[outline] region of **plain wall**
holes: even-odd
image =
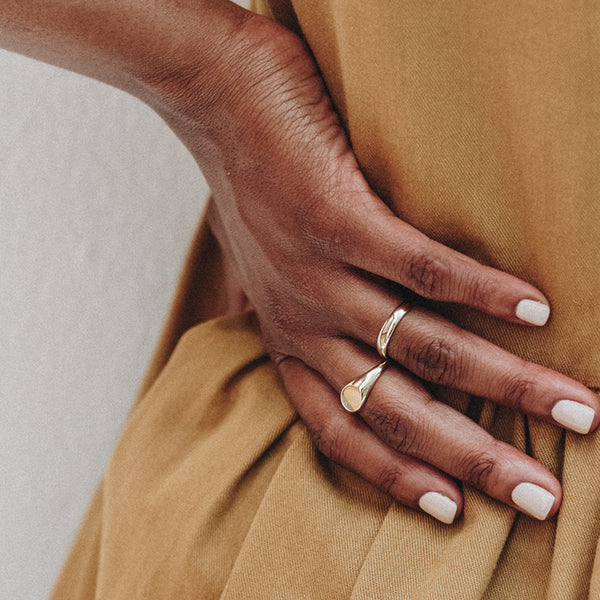
[[[192,157],[161,120],[144,104],[106,85],[6,52],[0,52],[0,469],[0,599],[31,600],[47,598],[93,492],[102,475],[162,327],[188,245],[201,215],[208,190]]]

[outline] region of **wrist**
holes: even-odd
[[[237,47],[245,36],[244,29],[245,23],[257,15],[227,0],[214,1],[190,0],[161,0],[152,19],[145,19],[144,30],[128,68],[138,84],[137,95],[168,120],[179,118],[189,118],[192,110],[199,116],[218,103],[219,95],[226,93],[222,90],[229,85],[231,66],[238,64]]]
[[[151,3],[134,0],[20,0],[0,6],[0,47],[115,85],[146,100],[154,99],[161,90],[161,83],[187,78],[193,68],[199,68],[208,73],[215,70],[220,44],[234,33],[252,13],[227,0],[157,0]]]
[[[140,78],[145,94],[144,100],[160,114],[192,152],[210,183],[212,166],[229,173],[228,157],[237,163],[246,149],[252,155],[273,130],[292,118],[292,108],[309,87],[315,92],[313,97],[303,99],[309,103],[322,99],[324,87],[313,58],[305,44],[298,36],[274,21],[235,6],[242,12],[231,11],[227,18],[211,20],[209,37],[196,33],[202,40],[179,40],[162,59],[146,70]],[[314,86],[308,81],[315,80]]]

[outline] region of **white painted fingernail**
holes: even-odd
[[[533,325],[542,326],[547,322],[550,314],[550,307],[543,303],[537,301],[525,299],[519,302],[516,308],[516,316],[520,319]]]
[[[595,415],[594,409],[581,403],[569,400],[561,400],[554,405],[551,412],[553,419],[567,428],[581,434],[585,434],[590,431]]]
[[[449,498],[437,492],[426,492],[419,500],[419,506],[422,510],[445,524],[451,524],[454,520],[457,510],[457,504]]]
[[[517,485],[513,490],[511,496],[513,502],[530,515],[540,520],[544,520],[550,511],[556,498],[549,492],[543,488],[532,483],[525,482]]]

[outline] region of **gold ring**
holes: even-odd
[[[387,359],[387,347],[399,323],[410,310],[412,308],[410,304],[406,302],[402,302],[387,319],[379,332],[377,340],[377,348],[378,352],[382,358]]]
[[[350,382],[341,390],[340,397],[343,407],[350,412],[357,412],[365,403],[373,387],[385,369],[388,365],[388,361],[385,360],[358,378]]]

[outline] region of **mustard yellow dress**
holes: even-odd
[[[539,523],[465,486],[465,514],[451,527],[398,504],[318,453],[289,403],[274,367],[267,359],[254,314],[217,318],[223,305],[219,251],[208,231],[202,228],[193,247],[170,320],[146,382],[55,589],[53,600],[345,599],[410,600],[540,599],[569,600],[600,597],[600,571],[597,548],[600,537],[600,441],[597,435],[581,437],[484,402],[481,426],[537,458],[563,481],[564,501],[557,518]],[[454,306],[440,307],[451,319],[521,356],[570,375],[592,388],[600,383],[600,3],[589,0],[274,0],[258,8],[305,36],[319,64],[362,167],[373,188],[403,218],[438,241],[537,285],[552,302],[552,319],[543,329],[519,327]],[[462,411],[480,400],[447,391],[442,398]]]

